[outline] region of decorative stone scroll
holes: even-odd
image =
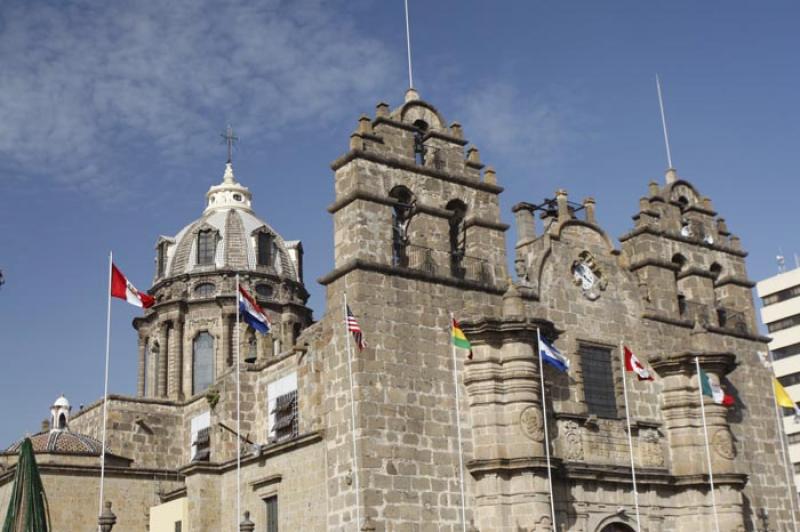
[[[711,439],[713,448],[716,454],[721,457],[728,460],[733,460],[736,456],[736,451],[732,436],[726,428],[716,430]]]

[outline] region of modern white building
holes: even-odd
[[[769,345],[774,361],[774,371],[777,378],[795,401],[800,401],[800,267],[765,279],[757,284],[757,292],[762,302],[761,317],[772,339]],[[800,486],[800,423],[794,421],[794,416],[785,410],[784,425],[789,443],[789,452],[795,475],[795,484]]]

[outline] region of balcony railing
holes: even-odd
[[[708,305],[690,301],[681,300],[679,303],[680,318],[692,321],[697,321],[704,326],[717,326],[722,329],[733,332],[744,334],[750,333],[750,326],[746,314],[743,312],[724,307],[717,307],[713,309],[716,315],[716,321],[713,321],[712,308]]]
[[[395,266],[423,272],[431,276],[448,277],[475,282],[485,285],[495,285],[495,274],[488,260],[466,255],[438,250],[416,245],[408,245],[403,250],[397,249],[394,254],[393,261]]]
[[[738,311],[722,307],[718,307],[716,310],[718,319],[719,327],[728,330],[744,334],[749,333],[749,326],[747,317],[745,313]]]

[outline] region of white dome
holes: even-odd
[[[302,283],[295,260],[301,243],[295,241],[287,242],[267,223],[255,216],[251,208],[251,194],[247,188],[236,182],[231,163],[227,163],[223,183],[211,187],[207,194],[207,205],[202,217],[183,228],[174,238],[162,236],[156,247],[164,246],[163,257],[163,275],[157,275],[156,280],[191,273],[201,273],[222,269],[264,271]],[[198,264],[198,234],[203,231],[210,231],[216,235],[216,246],[213,264]],[[263,232],[272,236],[271,265],[258,265],[257,235]]]
[[[61,407],[69,409],[70,408],[70,404],[68,400],[62,395],[54,402],[53,406],[56,407]]]

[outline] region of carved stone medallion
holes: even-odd
[[[733,460],[736,455],[736,451],[732,436],[727,429],[719,429],[712,435],[712,446],[717,455],[728,460]]]
[[[542,415],[538,408],[534,406],[530,406],[525,408],[520,415],[520,425],[524,434],[530,439],[537,442],[541,442],[544,440],[543,423]]]
[[[563,426],[564,432],[562,448],[564,458],[568,460],[583,460],[584,458],[582,439],[581,428],[576,421],[568,420]]]

